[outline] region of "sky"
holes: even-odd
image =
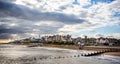
[[[19,39],[29,37],[37,37],[40,35],[51,35],[56,34],[65,35],[69,34],[73,36],[74,37],[82,37],[85,35],[87,35],[89,37],[110,37],[120,39],[120,0],[0,0],[0,39]]]

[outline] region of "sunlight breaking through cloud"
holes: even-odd
[[[3,35],[6,36],[9,34],[18,34],[21,38],[24,34],[27,37],[26,33],[32,34],[36,33],[36,35],[41,34],[58,34],[62,33],[63,34],[76,33],[74,32],[78,33],[84,30],[93,30],[96,28],[98,28],[113,25],[119,25],[120,23],[120,14],[119,16],[120,10],[119,11],[120,7],[119,8],[120,1],[118,0],[107,0],[109,1],[103,0],[98,1],[96,0],[53,0],[29,0],[9,0],[3,1],[5,0],[0,0],[0,5],[1,3],[0,10],[0,36],[4,34],[2,33],[6,33]]]

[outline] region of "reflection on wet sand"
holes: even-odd
[[[3,64],[120,64],[120,62],[118,61],[120,58],[120,57],[113,57],[107,58],[110,56],[103,56],[105,55],[90,57],[86,57],[80,56],[80,54],[85,53],[91,52],[93,51],[89,51],[81,50],[83,51],[77,50],[62,49],[58,48],[50,48],[38,47],[34,47],[30,48],[25,46],[21,46],[9,45],[0,45],[0,63]]]

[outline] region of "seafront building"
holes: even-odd
[[[72,41],[71,35],[54,35],[52,36],[44,36],[43,35],[42,40],[47,41]]]
[[[39,43],[43,42],[41,43],[48,42],[56,43],[63,42],[69,42],[67,43],[72,42],[75,44],[77,44],[79,42],[83,43],[87,45],[100,45],[98,44],[103,45],[120,45],[120,38],[119,40],[114,38],[102,38],[104,37],[96,38],[89,38],[86,36],[83,38],[80,37],[74,38],[73,39],[71,35],[52,35],[48,36],[43,36],[40,38],[31,37],[19,40],[15,40],[15,41],[9,43],[21,44],[28,43]]]

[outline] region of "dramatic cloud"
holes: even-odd
[[[47,34],[61,34],[59,33],[65,34],[70,33],[79,32],[83,30],[94,30],[94,28],[97,28],[110,25],[119,25],[120,23],[120,0],[82,0],[44,0],[4,0],[0,0],[0,38],[12,38],[16,37],[20,38],[27,37],[38,36],[38,34],[42,34],[40,35]]]

